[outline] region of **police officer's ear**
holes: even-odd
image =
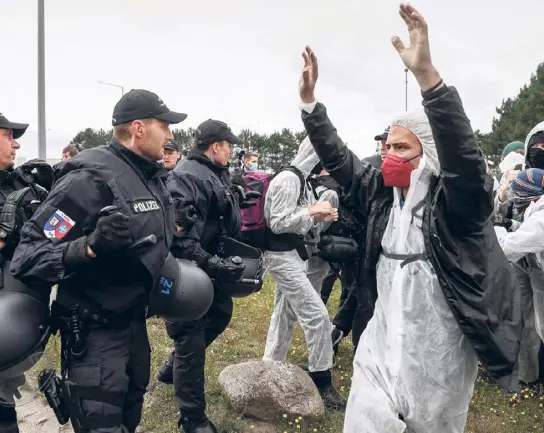
[[[142,137],[146,134],[148,122],[147,123],[148,118],[143,120],[134,120],[131,125],[131,129],[132,135],[133,135],[137,137]]]

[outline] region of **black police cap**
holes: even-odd
[[[243,144],[243,140],[236,136],[228,126],[226,123],[217,120],[209,119],[199,125],[194,134],[195,142],[196,145],[201,146],[214,143],[216,142],[227,141],[231,144]]]
[[[12,130],[14,139],[18,139],[24,134],[27,129],[29,125],[27,124],[11,122],[0,112],[0,129],[8,129]]]
[[[183,113],[174,112],[170,110],[162,100],[154,93],[146,90],[138,89],[134,89],[122,96],[116,105],[113,112],[112,121],[113,126],[130,122],[140,119],[153,118],[164,121],[170,124],[174,124],[179,123],[186,119],[187,115]]]

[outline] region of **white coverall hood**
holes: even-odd
[[[311,172],[319,162],[319,158],[314,149],[308,137],[306,137],[300,144],[297,154],[290,164],[300,170],[305,178],[307,178],[310,176]]]
[[[526,163],[528,155],[528,148],[529,142],[533,135],[538,134],[536,133],[544,131],[544,121],[539,123],[538,123],[529,133],[526,138],[525,143],[525,161],[524,168],[526,167]]]

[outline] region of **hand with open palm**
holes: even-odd
[[[410,44],[407,48],[398,36],[392,37],[392,42],[399,54],[406,67],[411,70],[420,85],[422,91],[426,91],[436,86],[441,80],[439,73],[432,64],[429,44],[428,31],[428,27],[422,15],[414,8],[410,5],[401,4],[399,12],[406,24],[409,34]]]
[[[316,56],[309,46],[305,46],[305,50],[302,54],[304,59],[304,67],[299,82],[299,92],[302,103],[313,103],[315,100],[315,94],[314,94],[318,76],[318,65]]]

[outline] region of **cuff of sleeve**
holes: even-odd
[[[75,271],[80,266],[91,262],[93,260],[87,256],[85,249],[86,249],[86,237],[81,237],[69,243],[65,249],[63,259],[63,263],[67,274]]]
[[[317,100],[313,101],[315,102],[309,103],[300,103],[299,107],[301,111],[304,111],[310,114],[313,112],[317,104]]]
[[[450,91],[450,87],[445,84],[443,86],[436,90],[435,91],[421,92],[424,101],[427,101],[435,99],[440,97]]]
[[[201,249],[198,249],[198,250],[194,252],[192,259],[197,263],[198,267],[204,270],[206,269],[208,260],[211,256],[210,254],[206,252]]]

